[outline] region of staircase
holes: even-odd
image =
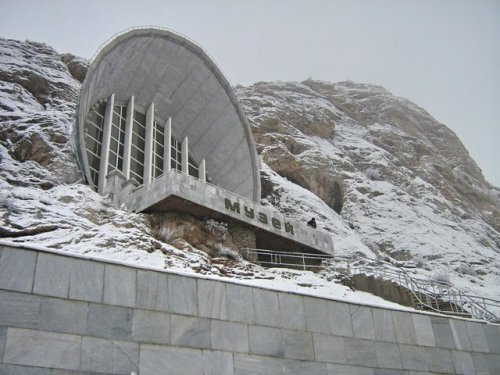
[[[459,305],[450,301],[446,301],[437,297],[432,298],[427,295],[419,293],[410,293],[412,303],[412,307],[413,307],[419,310],[430,311],[437,311],[443,313],[452,315],[456,315],[464,317],[472,318],[472,314],[466,310],[466,309]]]
[[[323,269],[331,269],[348,276],[353,280],[355,289],[368,292],[393,302],[420,310],[483,320],[500,323],[500,301],[466,294],[448,283],[428,280],[419,279],[411,276],[402,268],[381,260],[361,257],[351,258],[321,254],[289,252],[246,248],[247,259],[260,264],[264,267],[282,267],[316,271]],[[347,266],[339,267],[338,262],[344,262]]]
[[[340,271],[348,272],[354,280],[354,284],[357,289],[369,292],[388,300],[423,311],[430,311],[467,318],[472,318],[496,322],[500,320],[493,311],[500,311],[500,301],[466,294],[447,283],[420,279],[410,277],[405,270],[377,260],[373,260],[376,264],[357,266],[346,268],[334,268]]]
[[[371,293],[387,300],[393,302],[406,306],[412,307],[418,310],[427,311],[439,312],[444,314],[455,315],[463,317],[472,318],[472,314],[461,306],[453,302],[445,300],[437,296],[433,296],[419,292],[414,292],[406,287],[393,281],[360,273],[352,275],[354,283],[354,287],[359,290]]]

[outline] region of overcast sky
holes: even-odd
[[[212,56],[233,84],[248,85],[257,81],[300,81],[310,78],[335,82],[349,79],[354,81],[381,85],[396,95],[406,97],[427,110],[438,120],[444,123],[457,133],[490,182],[500,188],[500,0],[367,0],[363,1],[309,0],[204,1],[190,0],[116,0],[0,0],[0,37],[46,42],[60,52],[70,52],[89,59],[101,44],[116,33],[131,26],[153,25],[166,27],[185,35],[197,42]]]

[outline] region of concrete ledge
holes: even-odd
[[[432,328],[431,321],[429,316],[423,315],[412,314],[413,323],[415,330],[417,344],[421,346],[436,346],[436,340],[435,342],[434,332]]]
[[[347,358],[345,345],[344,338],[335,336],[316,333],[313,334],[314,340],[314,348],[315,356],[316,360],[324,362],[347,364]]]
[[[386,343],[382,342],[375,345],[377,362],[379,367],[383,368],[390,369],[402,370],[403,368],[401,356],[398,344]]]
[[[305,332],[287,330],[283,330],[283,341],[285,354],[285,358],[293,359],[306,360],[314,360],[314,355],[312,335],[311,333]]]
[[[329,319],[330,318],[328,301],[316,298],[304,297],[304,313],[306,325],[306,330],[310,332],[323,332],[330,333],[330,324]]]
[[[198,280],[198,300],[199,316],[204,317],[223,320],[227,320],[226,288],[224,283],[214,281],[202,280]]]
[[[377,341],[392,342],[397,342],[396,335],[391,312],[390,310],[378,309],[372,309],[375,332],[375,338]],[[430,327],[430,320],[429,325]]]
[[[283,335],[282,330],[275,328],[256,326],[249,326],[249,350],[250,354],[263,355],[277,357],[284,357],[285,353],[283,341]]]
[[[376,349],[373,341],[365,340],[357,340],[349,338],[345,338],[344,340],[346,348],[347,363],[356,365],[369,367],[376,368],[378,367],[376,355]]]
[[[169,275],[168,278],[168,291],[169,311],[176,313],[190,315],[198,315],[197,300],[197,281],[196,279],[179,276]]]
[[[253,288],[227,283],[226,286],[226,299],[227,315],[229,320],[251,324],[255,323],[255,315],[253,303]]]
[[[305,224],[286,217],[279,212],[269,207],[259,205],[251,200],[232,193],[222,188],[202,182],[194,177],[180,173],[175,170],[170,170],[146,186],[139,187],[123,200],[130,211],[139,212],[179,210],[192,215],[216,217],[234,221],[253,228],[259,237],[264,231],[266,238],[275,238],[273,242],[280,241],[287,241],[288,246],[300,249],[305,248],[315,252],[321,252],[334,255],[334,247],[332,239],[328,233],[309,227]],[[188,202],[190,205],[175,203],[180,201]]]
[[[351,337],[353,336],[353,323],[351,319],[349,304],[345,303],[333,302],[329,302],[329,314],[330,332],[335,335]],[[350,305],[354,308],[356,306]]]
[[[134,313],[134,318],[133,322],[132,335],[134,340],[154,344],[170,344],[170,316],[171,315],[152,311],[136,310]]]
[[[280,325],[280,314],[279,309],[278,294],[271,291],[264,290],[258,289],[253,289],[253,307],[255,314],[255,320],[256,324],[267,326],[272,326],[276,327]]]
[[[134,312],[133,309],[115,306],[101,305],[91,304],[89,309],[88,326],[88,335],[110,339],[116,339],[123,340],[132,338],[132,325]]]
[[[38,328],[45,331],[79,334],[86,334],[87,330],[87,325],[89,313],[89,307],[88,303],[82,302],[58,299],[54,298],[44,297],[41,301],[41,307],[39,313],[39,321]]]
[[[416,345],[417,343],[416,335],[412,317],[410,314],[402,312],[394,311],[392,313],[395,330],[398,343],[405,344]]]
[[[211,323],[211,345],[212,349],[219,350],[248,353],[249,351],[248,326],[244,324],[228,322],[224,322],[213,320]]]

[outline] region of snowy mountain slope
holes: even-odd
[[[335,84],[307,81],[302,83],[257,83],[247,88],[239,87],[237,93],[249,117],[262,159],[281,176],[313,192],[331,208],[328,213],[321,211],[308,199],[300,199],[300,204],[286,204],[297,195],[288,182],[277,182],[279,197],[270,201],[294,215],[311,216],[310,207],[319,217],[319,227],[334,232],[336,249],[340,254],[351,253],[352,249],[345,250],[346,238],[355,237],[364,243],[355,250],[368,255],[370,251],[395,263],[417,266],[410,272],[424,278],[449,278],[452,283],[472,292],[499,299],[500,273],[499,190],[486,182],[479,169],[456,136],[422,109],[407,100],[395,97],[381,87],[347,82]],[[330,223],[339,216],[349,229],[349,237]]]
[[[340,84],[332,95],[328,83],[261,83],[236,90],[251,121],[259,152],[264,160],[262,174],[263,204],[275,206],[289,216],[306,221],[313,215],[318,219],[319,227],[332,233],[337,253],[343,255],[361,254],[370,258],[387,257],[395,262],[415,263],[420,266],[411,270],[417,275],[431,278],[451,268],[452,282],[478,294],[500,299],[500,293],[491,285],[500,285],[499,234],[494,225],[498,216],[499,192],[485,182],[475,164],[458,151],[453,157],[462,163],[452,173],[472,179],[475,203],[468,201],[457,203],[460,195],[449,196],[444,185],[434,185],[435,174],[421,163],[410,165],[402,160],[411,159],[412,150],[391,150],[384,142],[403,143],[399,140],[409,138],[416,145],[427,145],[431,143],[419,134],[409,135],[405,128],[381,115],[372,123],[369,116],[374,116],[370,97],[377,93],[388,108],[399,102],[383,89],[349,83]],[[83,182],[72,151],[70,136],[83,66],[81,61],[68,55],[61,56],[44,44],[0,39],[0,238],[11,242],[34,244],[58,250],[129,262],[154,268],[243,280],[247,283],[355,301],[369,301],[374,304],[390,304],[382,300],[331,282],[332,274],[263,269],[246,261],[211,257],[187,243],[173,247],[159,239],[147,215],[132,214],[112,206],[108,198],[100,196]],[[434,164],[433,151],[440,150],[444,164],[448,155],[438,143],[421,160]],[[421,114],[419,108],[403,100],[403,105],[417,108],[412,116]]]

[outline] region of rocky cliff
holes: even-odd
[[[488,284],[488,275],[497,278],[499,274],[500,231],[500,190],[487,182],[459,139],[450,129],[435,120],[423,109],[405,99],[396,97],[381,87],[351,82],[330,83],[315,81],[307,81],[300,83],[257,83],[249,87],[238,87],[237,92],[250,120],[261,158],[274,172],[267,170],[264,174],[264,200],[305,219],[311,215],[309,206],[282,187],[285,180],[312,192],[330,208],[317,212],[319,227],[332,232],[338,252],[344,254],[360,251],[368,255],[366,248],[392,262],[403,262],[417,266],[415,273],[436,277],[446,274],[457,284]],[[354,234],[366,246],[355,249],[344,239]],[[334,224],[338,216],[347,227],[347,231]]]
[[[381,87],[350,82],[332,83],[306,81],[301,83],[257,83],[249,87],[238,87],[236,91],[251,123],[262,162],[263,205],[273,205],[286,214],[305,221],[314,215],[320,229],[332,233],[337,254],[349,256],[361,255],[385,260],[406,267],[415,275],[426,278],[443,278],[444,273],[456,285],[473,293],[500,299],[496,285],[500,285],[500,190],[488,184],[460,141],[452,131],[432,118],[425,110],[404,99],[395,97]],[[297,288],[336,289],[324,282],[327,276],[269,271],[245,262],[223,246],[208,247],[199,237],[210,238],[210,228],[189,219],[172,218],[170,229],[159,228],[157,218],[134,214],[113,207],[106,197],[101,197],[83,182],[73,154],[70,134],[74,119],[77,94],[86,69],[86,62],[69,54],[60,55],[50,47],[39,43],[0,39],[0,237],[4,239],[139,263],[158,268],[168,268],[228,277],[272,279],[293,279]],[[195,240],[175,238],[175,233],[201,233]]]

